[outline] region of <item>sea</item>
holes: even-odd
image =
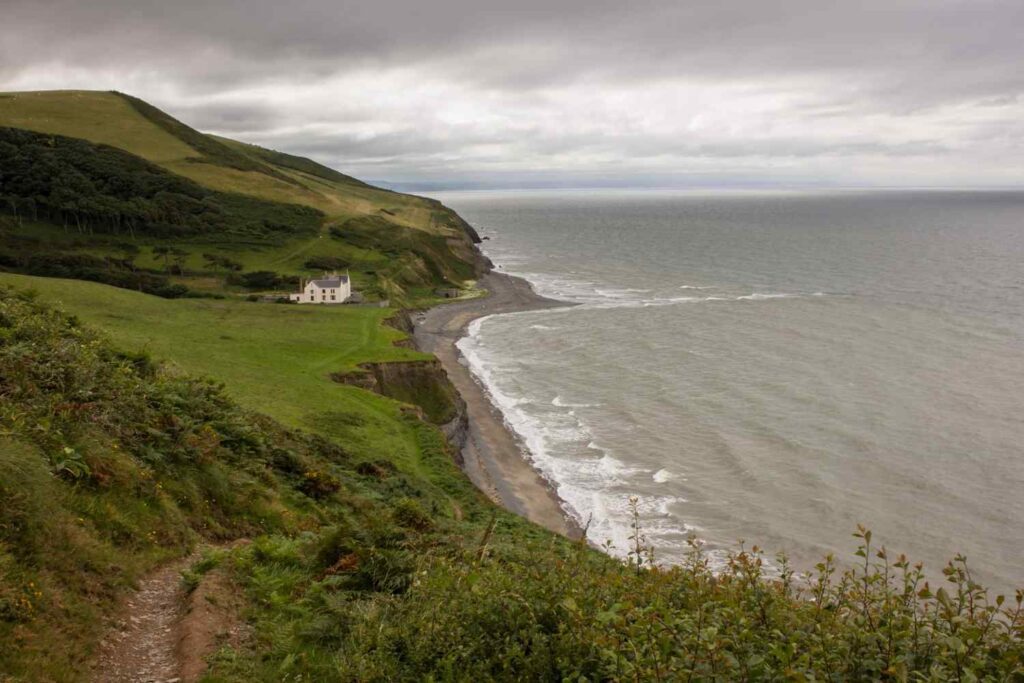
[[[633,497],[642,533],[660,563],[682,562],[695,541],[719,564],[737,548],[759,546],[775,569],[781,551],[797,569],[809,569],[826,554],[852,562],[858,523],[872,530],[874,543],[927,565],[933,576],[958,553],[965,555],[976,579],[1000,591],[1024,586],[1024,193],[989,191],[559,191],[436,192],[485,237],[482,248],[500,271],[528,279],[538,293],[576,306],[493,316],[475,321],[459,345],[467,363],[521,440],[527,457],[556,488],[569,513],[588,528],[589,541],[623,557],[631,547]]]

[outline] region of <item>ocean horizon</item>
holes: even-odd
[[[964,553],[979,578],[1002,590],[1024,583],[1022,514],[1024,420],[1017,414],[1024,401],[1024,193],[1003,191],[809,190],[616,190],[478,191],[435,193],[486,237],[481,248],[501,272],[526,278],[540,294],[575,306],[494,316],[475,320],[458,347],[538,469],[555,487],[572,517],[589,528],[589,540],[621,556],[630,549],[630,496],[637,496],[643,532],[661,562],[680,562],[696,537],[718,563],[740,542],[785,554],[804,570],[828,553],[850,560],[857,523],[867,525],[887,548],[925,562],[934,576],[958,552]]]

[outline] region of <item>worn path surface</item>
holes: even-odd
[[[100,656],[95,661],[93,683],[146,683],[180,681],[180,666],[176,649],[179,638],[177,626],[185,596],[180,573],[199,557],[198,552],[190,556],[170,563],[157,570],[140,582],[139,590],[128,599],[123,609],[124,616],[101,644]]]
[[[504,419],[465,365],[455,343],[465,335],[466,328],[475,319],[493,314],[542,309],[568,305],[538,296],[526,280],[492,272],[481,278],[478,284],[490,291],[487,297],[437,306],[416,317],[415,338],[419,349],[437,356],[455,386],[466,402],[469,419],[469,433],[463,452],[465,470],[473,482],[499,504],[551,530],[572,538],[581,536],[580,528],[564,511],[556,493],[526,459],[523,446],[505,424]]]
[[[205,657],[225,643],[237,646],[246,638],[245,626],[240,619],[241,599],[221,569],[214,569],[203,576],[198,587],[190,594],[186,594],[180,573],[201,557],[203,548],[188,556],[157,569],[140,582],[138,591],[128,599],[122,609],[123,616],[100,645],[100,653],[92,667],[92,682],[101,683],[188,683],[199,679],[205,669]]]

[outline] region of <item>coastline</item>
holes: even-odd
[[[568,513],[553,487],[530,463],[520,440],[506,424],[503,416],[465,363],[456,343],[465,336],[468,327],[474,320],[491,315],[567,306],[572,304],[541,297],[525,279],[491,271],[481,277],[477,284],[489,293],[484,297],[439,305],[414,316],[414,337],[417,348],[438,358],[452,383],[466,403],[468,427],[462,451],[463,468],[474,484],[496,503],[550,530],[572,539],[580,539],[583,534],[581,527]]]

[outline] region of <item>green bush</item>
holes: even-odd
[[[296,276],[284,276],[272,271],[253,271],[239,274],[230,274],[227,279],[229,284],[239,285],[251,290],[266,290],[279,289],[288,286],[293,286],[298,284],[299,280]]]
[[[1009,607],[999,599],[989,600],[958,557],[945,571],[946,588],[929,588],[917,567],[872,547],[865,531],[859,552],[867,561],[862,567],[839,574],[832,559],[824,561],[805,584],[784,569],[781,579],[766,577],[760,552],[737,552],[722,573],[713,573],[698,548],[684,567],[636,571],[604,561],[582,546],[567,559],[535,547],[530,557],[478,561],[476,557],[433,559],[401,600],[389,599],[386,609],[358,611],[364,617],[348,623],[350,635],[335,654],[334,680],[888,680],[1017,680],[1024,676],[1020,595]]]
[[[426,531],[432,528],[433,524],[432,518],[423,509],[419,502],[414,499],[406,497],[399,500],[395,505],[392,512],[395,523],[402,527],[420,531]]]
[[[325,255],[312,257],[305,261],[304,265],[305,269],[326,271],[341,270],[349,267],[349,262],[339,257]]]

